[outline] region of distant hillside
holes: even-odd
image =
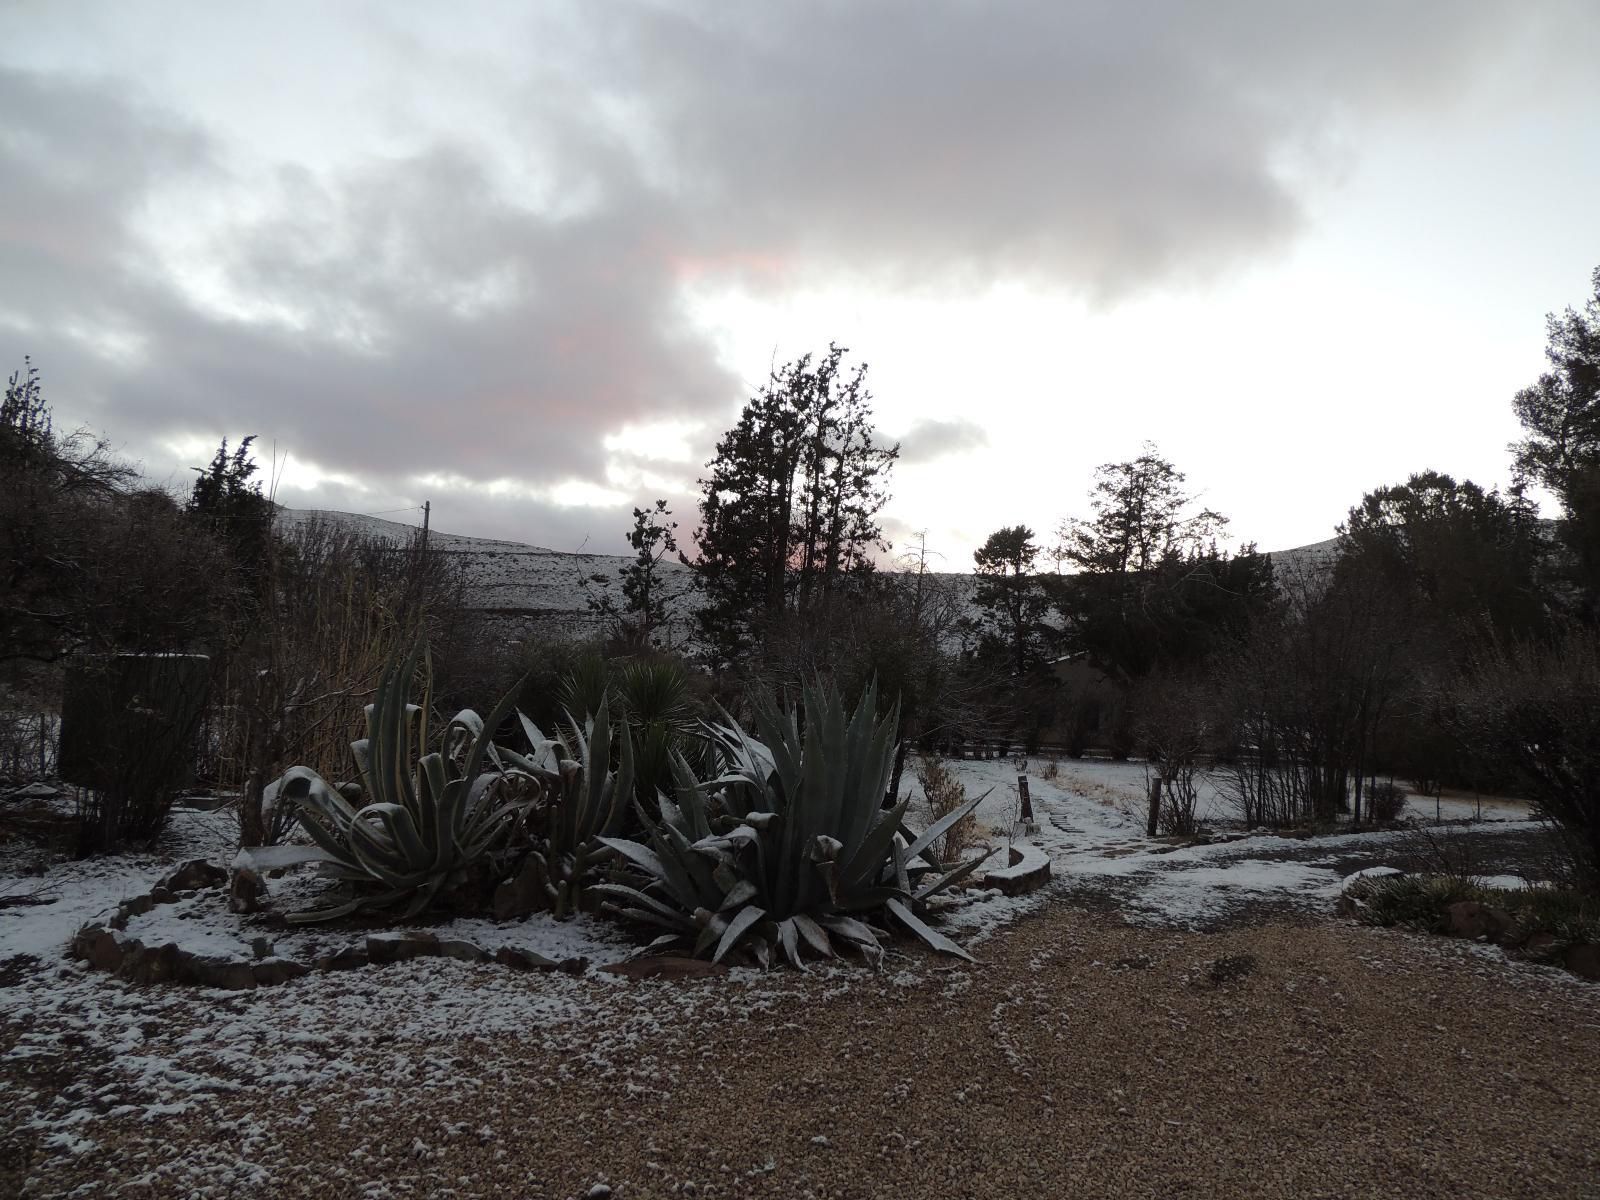
[[[497,635],[512,641],[536,631],[561,636],[586,636],[599,630],[599,622],[589,613],[588,596],[608,593],[621,603],[618,571],[630,561],[627,556],[562,552],[516,542],[472,537],[431,530],[431,545],[454,557],[468,585],[469,605],[493,621]],[[311,522],[323,522],[398,546],[406,543],[416,532],[415,526],[373,517],[328,510],[279,509],[278,522],[284,529]],[[1337,538],[1271,553],[1278,572],[1317,575],[1330,569],[1337,554]],[[929,572],[929,585],[950,590],[969,615],[976,616],[976,578],[972,573]],[[690,572],[678,562],[664,562],[661,568],[670,588],[689,594]],[[687,606],[675,632],[675,640],[688,638]]]

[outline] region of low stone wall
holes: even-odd
[[[984,874],[982,887],[998,889],[1008,897],[1029,893],[1045,886],[1051,878],[1051,863],[1047,852],[1029,842],[1018,842],[1009,847],[1009,865]]]
[[[78,930],[69,947],[72,956],[135,984],[173,982],[235,990],[277,985],[316,971],[337,971],[426,957],[446,957],[468,962],[495,962],[519,971],[553,970],[582,975],[590,966],[586,958],[553,960],[523,948],[505,946],[491,951],[465,940],[443,938],[426,931],[382,932],[308,962],[277,955],[268,937],[257,937],[252,944],[253,960],[194,953],[176,943],[148,944],[126,932],[130,919],[150,912],[156,905],[192,897],[205,890],[218,890],[218,904],[224,904],[222,890],[228,885],[228,871],[204,860],[191,860],[164,877],[147,893],[121,902],[111,914]]]

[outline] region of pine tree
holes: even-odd
[[[746,404],[737,423],[723,437],[701,483],[699,556],[682,560],[695,568],[705,602],[699,614],[703,635],[717,660],[728,663],[750,648],[758,628],[809,615],[836,595],[848,579],[873,570],[872,552],[886,548],[876,517],[888,499],[887,484],[899,446],[879,447],[873,439],[866,363],[847,375],[841,370],[846,349],[833,344],[820,360],[808,355],[773,372],[766,387]]]
[[[1049,602],[1035,569],[1041,551],[1029,526],[1019,525],[997,529],[973,555],[978,584],[974,598],[984,613],[985,639],[990,645],[1003,646],[1016,677],[1023,677],[1038,660],[1043,629],[1042,620]]]

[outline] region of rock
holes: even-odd
[[[529,950],[513,947],[501,947],[494,953],[494,961],[519,971],[546,970],[557,970],[581,976],[587,969],[589,960],[583,958],[573,958],[557,961]]]
[[[148,947],[137,941],[124,943],[122,962],[115,972],[119,977],[137,985],[171,982],[180,978],[181,955],[177,945],[171,943],[157,947]]]
[[[250,990],[256,988],[255,964],[216,957],[197,955],[184,956],[180,979],[202,986],[231,990]]]
[[[529,856],[519,873],[511,880],[498,886],[495,890],[493,900],[494,919],[499,922],[526,916],[545,907],[545,898],[542,864],[536,857]]]
[[[601,966],[599,970],[624,977],[638,979],[696,979],[724,975],[730,970],[727,964],[679,956],[658,955],[632,959]]]
[[[259,936],[251,939],[251,947],[254,957],[259,960],[273,957],[275,953],[275,948],[271,940],[263,936]]]
[[[436,935],[424,932],[409,932],[400,934],[371,935],[367,939],[367,956],[372,964],[387,964],[405,961],[418,957],[430,957],[439,955],[439,941]]]
[[[1562,962],[1567,970],[1585,979],[1600,982],[1600,945],[1592,943],[1580,943],[1567,948]]]
[[[1501,941],[1512,935],[1513,923],[1504,913],[1475,901],[1457,901],[1446,908],[1446,933],[1452,936],[1474,939],[1485,938],[1492,941]]]
[[[123,957],[122,938],[115,932],[102,926],[94,925],[80,930],[73,940],[72,949],[74,956],[87,960],[91,967],[114,973],[120,965]]]
[[[437,953],[441,956],[467,962],[475,963],[487,961],[489,957],[487,952],[472,942],[459,939],[442,939],[438,942]]]
[[[34,782],[14,790],[9,793],[7,798],[13,800],[49,800],[61,795],[61,790],[44,782]]]
[[[585,1200],[610,1200],[613,1194],[612,1188],[608,1185],[603,1183],[595,1183],[585,1194]]]
[[[266,888],[259,874],[251,867],[244,866],[235,868],[230,877],[228,886],[229,906],[231,911],[241,914],[250,914],[259,911],[266,894]]]
[[[369,959],[367,950],[361,947],[351,946],[315,959],[313,965],[318,971],[328,971],[357,969],[368,965]]]
[[[158,888],[153,890],[151,894],[133,897],[120,903],[118,907],[119,914],[123,919],[124,925],[128,918],[142,915],[151,911],[157,901],[155,892],[162,890]]]
[[[182,863],[158,882],[157,886],[172,892],[180,892],[220,886],[226,882],[228,874],[224,868],[202,859],[193,859]]]
[[[1536,959],[1544,959],[1550,957],[1556,941],[1554,934],[1548,931],[1541,930],[1530,934],[1522,943],[1521,950],[1524,955]]]
[[[252,972],[257,986],[275,986],[283,983],[290,979],[297,978],[309,973],[310,968],[301,963],[292,960],[279,958],[253,963]]]

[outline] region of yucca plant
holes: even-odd
[[[595,712],[580,724],[570,714],[560,740],[547,739],[532,721],[519,714],[532,751],[526,756],[502,748],[500,752],[516,770],[541,784],[543,823],[522,869],[532,869],[548,908],[559,920],[586,907],[583,893],[603,863],[614,857],[602,840],[620,833],[634,789],[634,751],[628,720],[622,719],[617,736],[619,766],[612,771],[612,725],[608,698],[602,693]]]
[[[491,742],[495,729],[514,710],[514,689],[485,721],[473,710],[459,711],[443,732],[441,751],[425,752],[428,741],[427,715],[431,689],[431,661],[420,645],[384,668],[373,702],[365,708],[368,736],[351,744],[360,788],[345,788],[366,802],[358,805],[308,767],[292,767],[274,786],[277,803],[291,803],[301,826],[317,845],[302,857],[320,863],[323,871],[350,884],[354,895],[340,904],[288,915],[295,924],[328,920],[363,910],[395,908],[402,920],[417,916],[442,892],[466,882],[472,870],[485,860],[534,801],[527,782],[507,772],[501,751]],[[422,704],[412,704],[407,697],[420,664],[423,677]]]
[[[561,682],[561,699],[569,716],[592,717],[603,705],[610,713],[613,727],[626,723],[632,743],[634,797],[648,809],[653,807],[656,794],[674,786],[672,759],[675,753],[706,770],[712,761],[706,753],[705,739],[699,736],[691,702],[688,674],[679,662],[644,658],[611,663],[594,653],[581,659]],[[626,825],[634,810],[630,803],[623,818]]]
[[[928,848],[984,798],[975,797],[917,835],[902,824],[910,798],[883,810],[894,758],[899,705],[879,716],[875,687],[868,687],[852,714],[835,688],[813,685],[804,691],[804,733],[798,713],[763,702],[756,710],[757,740],[732,721],[711,730],[726,765],[720,777],[701,783],[680,755],[675,760],[678,802],[658,796],[656,819],[642,812],[649,843],[602,838],[637,873],[633,882],[597,884],[609,911],[668,930],[651,948],[678,945],[719,961],[738,950],[765,966],[779,953],[804,970],[803,950],[830,958],[838,945],[854,948],[876,963],[882,955],[881,929],[870,922],[897,922],[937,950],[970,959],[964,950],[926,924],[917,910],[928,898],[972,873],[981,858],[950,867],[933,861]]]

